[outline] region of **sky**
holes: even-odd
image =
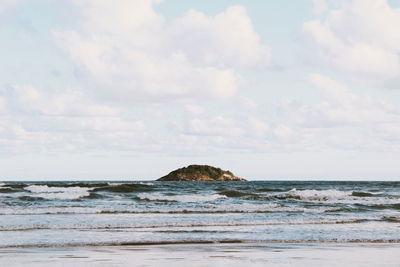
[[[158,178],[177,168],[193,164],[208,164],[230,170],[239,176],[254,180],[400,180],[400,0],[284,0],[276,1],[254,0],[184,0],[0,0],[0,180],[150,180]]]

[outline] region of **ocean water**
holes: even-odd
[[[33,247],[110,246],[148,244],[258,242],[287,243],[400,243],[400,182],[263,181],[241,182],[150,182],[146,181],[74,182],[0,182],[0,248]]]

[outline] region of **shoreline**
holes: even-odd
[[[380,240],[382,239],[368,239],[364,240],[360,239],[338,240],[332,239],[328,240],[283,240],[276,239],[272,240],[192,240],[188,241],[184,240],[180,241],[155,241],[133,242],[117,242],[95,243],[77,243],[55,244],[32,244],[20,245],[0,246],[0,250],[9,249],[21,249],[50,248],[76,248],[83,247],[81,248],[100,247],[114,247],[145,246],[158,246],[181,245],[203,245],[210,244],[208,245],[231,244],[244,244],[242,245],[255,244],[263,245],[268,244],[304,244],[302,245],[311,244],[337,244],[341,245],[350,244],[399,244],[400,247],[400,240],[396,239]]]

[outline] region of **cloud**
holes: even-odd
[[[0,152],[7,153],[70,151],[135,151],[139,153],[154,152],[179,155],[185,153],[191,155],[232,152],[273,152],[357,149],[399,150],[400,111],[391,101],[357,93],[349,85],[319,74],[308,75],[309,86],[322,98],[311,103],[288,100],[276,105],[272,97],[263,94],[251,95],[254,91],[249,87],[245,98],[240,91],[246,80],[246,73],[255,73],[271,64],[271,51],[255,31],[244,7],[234,5],[211,17],[195,10],[190,10],[181,17],[173,19],[162,17],[154,8],[158,1],[136,1],[120,0],[115,1],[98,0],[94,1],[72,1],[80,16],[72,30],[53,31],[53,38],[74,66],[78,85],[86,90],[64,88],[63,84],[55,86],[11,85],[0,92]],[[361,22],[371,9],[356,1],[313,1],[322,5],[316,9],[317,19],[303,24],[303,33],[316,52],[317,58],[332,68],[356,75],[364,75],[381,80],[394,79],[398,73],[396,32],[389,29],[380,32],[379,17],[374,24]],[[389,6],[377,5],[390,13],[397,11]],[[213,98],[232,98],[228,100],[198,101]],[[368,0],[370,4],[386,2]]]
[[[384,123],[389,123],[399,119],[394,105],[385,101],[367,96],[357,95],[344,85],[329,78],[318,74],[312,74],[309,78],[311,83],[322,91],[322,92],[329,100],[320,104],[318,109],[320,114],[328,121],[353,125],[363,124]]]
[[[12,103],[10,106],[14,107],[21,111],[25,112],[28,114],[37,114],[51,116],[113,116],[118,114],[120,110],[105,105],[97,104],[92,102],[84,95],[82,91],[69,91],[65,90],[57,91],[41,90],[29,85],[23,85],[21,86],[13,86],[9,92],[9,96]]]
[[[315,15],[320,15],[324,13],[328,8],[328,6],[326,0],[312,0],[313,7],[313,11]]]
[[[122,111],[118,108],[96,103],[79,91],[53,91],[28,85],[10,87],[0,93],[0,145],[3,153],[12,153],[66,151],[84,151],[110,149],[134,149],[145,146],[147,142],[145,137],[146,125],[142,120],[124,118]]]
[[[179,50],[184,52],[190,61],[197,65],[211,65],[225,67],[236,67],[241,68],[263,66],[269,66],[271,58],[271,52],[269,47],[262,44],[260,37],[254,30],[251,21],[246,12],[245,8],[241,6],[233,6],[213,17],[209,17],[200,12],[195,10],[191,10],[183,17],[174,21],[169,31],[174,40],[180,40],[176,44]]]
[[[321,15],[314,20],[304,23],[302,27],[302,35],[313,52],[313,56],[328,66],[337,70],[354,75],[361,79],[373,80],[382,83],[391,80],[400,78],[400,32],[396,29],[400,28],[400,9],[391,7],[386,0],[353,0],[349,1],[328,1],[330,9],[324,13],[319,12]],[[314,8],[318,8],[320,1],[314,1]]]
[[[5,11],[15,5],[18,1],[19,0],[0,0],[0,18],[1,16],[1,15],[5,13]]]
[[[204,107],[200,105],[194,104],[186,104],[185,106],[185,110],[190,113],[193,114],[203,114],[205,111]]]
[[[244,129],[238,125],[236,121],[231,119],[220,116],[216,116],[216,117],[204,119],[195,118],[188,121],[186,126],[185,131],[189,134],[194,135],[217,136],[240,136],[244,134]]]
[[[281,116],[280,120],[284,121],[293,128],[299,140],[303,140],[305,147],[312,148],[339,149],[366,150],[375,150],[395,151],[399,150],[398,139],[397,132],[400,126],[400,111],[394,103],[386,100],[365,95],[357,94],[346,85],[319,74],[310,74],[309,81],[318,91],[323,100],[313,103],[302,103],[295,101],[284,101],[280,104]]]
[[[266,66],[270,63],[270,48],[262,43],[260,37],[254,30],[244,7],[234,6],[213,17],[209,17],[198,11],[190,10],[184,17],[173,20],[167,20],[156,12],[153,7],[156,1],[118,0],[118,3],[106,1],[75,1],[76,8],[81,14],[82,22],[79,29],[71,31],[54,31],[54,38],[60,47],[65,50],[72,60],[79,76],[87,87],[111,100],[124,101],[172,99],[181,98],[222,97],[232,97],[244,82],[239,69]]]
[[[362,95],[356,94],[349,88],[345,85],[320,74],[311,74],[308,79],[311,85],[317,88],[322,97],[322,101],[312,104],[305,104],[294,101],[283,101],[280,106],[289,114],[291,119],[298,125],[305,127],[315,128],[336,127],[357,127],[361,126],[368,127],[372,127],[377,123],[394,123],[399,121],[398,111],[394,104],[381,99],[377,99],[367,95]]]
[[[7,109],[6,102],[6,101],[4,97],[0,95],[0,115],[4,115],[5,114]]]

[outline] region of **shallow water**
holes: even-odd
[[[0,248],[23,247],[41,247],[117,245],[137,244],[219,242],[325,243],[339,242],[344,243],[400,243],[400,182],[330,182],[278,181],[236,182],[122,182],[0,182]]]

